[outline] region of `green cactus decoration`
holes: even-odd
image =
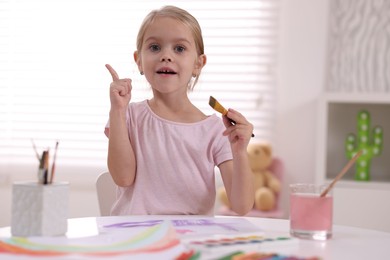
[[[381,154],[383,142],[383,129],[379,126],[374,127],[370,137],[370,116],[369,111],[363,110],[358,113],[357,124],[358,129],[357,139],[354,133],[349,133],[345,142],[346,154],[348,159],[351,159],[358,151],[363,150],[362,155],[357,159],[356,164],[355,180],[364,181],[370,181],[370,167],[372,158]]]

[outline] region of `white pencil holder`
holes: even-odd
[[[45,185],[34,182],[16,182],[13,184],[12,195],[12,207],[11,230],[12,235],[21,237],[34,236],[57,236],[64,235],[67,231],[68,205],[68,195],[69,183],[65,182],[58,182]]]

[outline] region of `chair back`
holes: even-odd
[[[103,172],[97,177],[96,184],[96,188],[99,207],[101,216],[110,216],[110,212],[116,198],[116,185],[113,180],[109,172]]]

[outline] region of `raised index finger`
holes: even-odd
[[[108,70],[110,73],[112,77],[113,81],[119,80],[119,77],[116,71],[108,64],[105,65]]]

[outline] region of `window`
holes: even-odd
[[[53,151],[56,140],[60,142],[57,157],[57,170],[62,171],[68,167],[84,167],[95,173],[106,169],[107,140],[103,133],[110,106],[108,90],[111,78],[104,65],[109,62],[121,76],[133,78],[133,101],[143,100],[151,96],[147,83],[139,74],[133,59],[136,34],[143,19],[150,10],[169,4],[176,5],[187,10],[197,18],[202,28],[208,61],[190,98],[206,114],[214,113],[207,103],[211,94],[227,107],[233,107],[245,115],[254,125],[255,141],[265,140],[273,142],[275,100],[274,91],[276,84],[275,76],[278,15],[278,1],[269,0],[225,1],[220,0],[202,1],[175,1],[71,0],[67,1],[39,0],[2,0],[0,4],[0,172],[17,173],[22,165],[36,170],[38,166],[31,143],[33,138],[39,152],[49,146]]]

